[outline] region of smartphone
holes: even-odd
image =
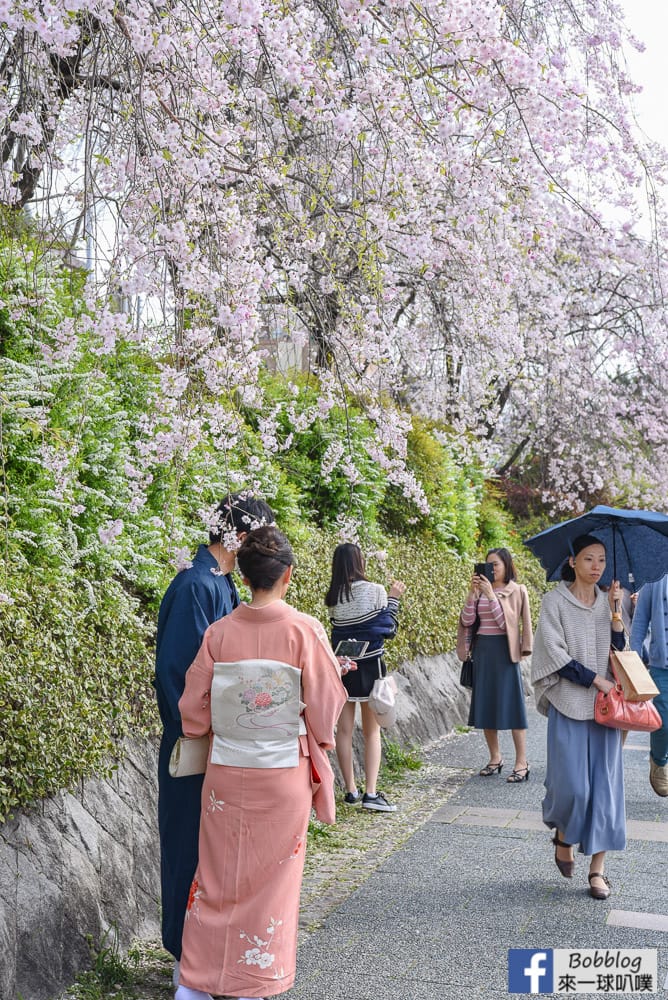
[[[481,563],[476,563],[474,567],[474,574],[485,577],[493,584],[494,579],[494,567],[492,563],[486,562]]]
[[[336,656],[349,657],[354,659],[362,657],[366,652],[369,645],[369,641],[356,640],[354,639],[340,640],[334,651]]]

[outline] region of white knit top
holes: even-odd
[[[359,624],[375,616],[377,612],[388,605],[388,598],[385,588],[381,585],[367,580],[360,580],[351,582],[351,599],[342,601],[330,609],[330,619],[333,625],[345,625],[352,622]]]
[[[545,595],[542,602],[533,651],[531,675],[537,710],[547,716],[550,703],[565,716],[579,720],[594,718],[594,703],[597,691],[595,687],[586,688],[559,676],[557,672],[573,659],[610,680],[614,680],[609,670],[609,657],[611,642],[611,613],[607,595],[596,586],[594,606],[583,605],[570,591],[567,582],[561,581],[556,588]]]

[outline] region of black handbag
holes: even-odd
[[[472,689],[473,685],[473,662],[470,654],[467,659],[462,662],[459,681],[460,685],[466,688]]]
[[[460,685],[469,689],[473,688],[474,667],[472,658],[476,635],[480,624],[480,619],[476,609],[476,616],[470,632],[470,644],[468,650],[466,659],[462,663],[459,681]]]

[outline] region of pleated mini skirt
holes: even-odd
[[[357,660],[357,669],[342,676],[341,680],[348,694],[348,701],[357,702],[367,702],[376,679],[386,676],[387,668],[382,655],[365,660]]]
[[[566,843],[578,845],[580,852],[587,855],[610,850],[623,850],[626,845],[626,826],[621,731],[605,728],[593,720],[574,720],[563,715],[551,704],[548,711],[546,793],[542,806],[544,823],[550,828],[560,830]]]
[[[519,664],[510,659],[507,637],[503,635],[477,635],[473,654],[474,674],[468,724],[476,728],[502,730],[527,728],[526,704]]]

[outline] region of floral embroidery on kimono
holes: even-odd
[[[197,878],[195,878],[191,885],[186,911],[186,920],[190,919],[191,914],[196,918],[198,923],[201,923],[199,914],[200,906],[199,901],[202,895]]]
[[[294,691],[293,679],[286,671],[278,670],[279,671],[266,672],[253,681],[249,682],[245,690],[239,693],[238,697],[244,710],[243,714],[261,717],[289,701]],[[243,681],[243,675],[238,678]]]
[[[292,852],[287,857],[282,859],[278,864],[283,864],[286,862],[296,860],[300,853],[304,845],[305,839],[305,834],[303,835],[295,835],[294,839],[296,842]]]
[[[223,811],[224,804],[224,800],[220,799],[217,799],[215,791],[212,789],[210,793],[209,800],[207,807],[207,813],[208,815]]]
[[[268,940],[264,940],[256,935],[250,936],[244,931],[240,931],[240,938],[255,946],[246,950],[242,957],[238,959],[238,964],[256,965],[263,969],[267,969],[273,965],[275,960],[275,955],[267,950],[271,947],[274,936],[278,927],[282,925],[282,920],[276,920],[270,917],[270,925],[265,929],[268,936]]]

